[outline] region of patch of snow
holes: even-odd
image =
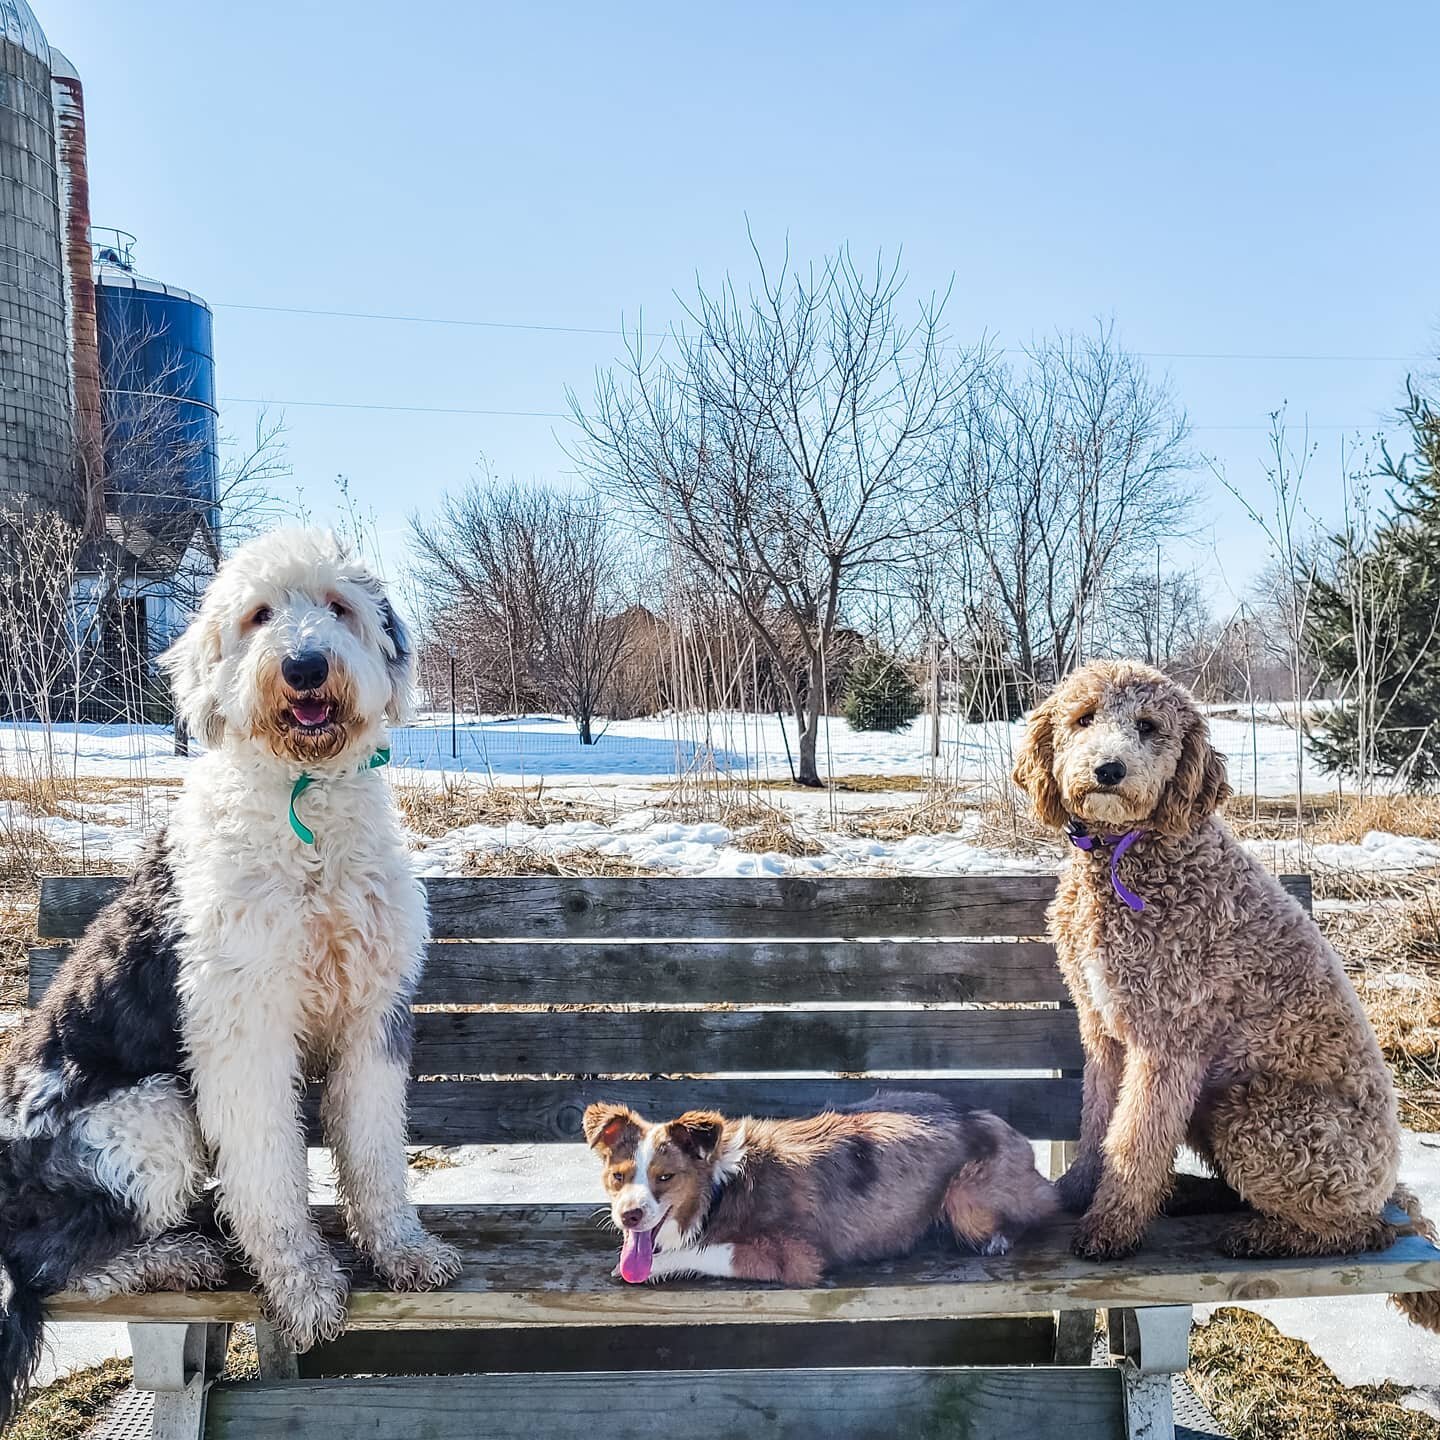
[[[1248,846],[1268,867],[1279,871],[1295,867],[1370,873],[1389,871],[1407,872],[1440,866],[1440,843],[1411,836],[1403,836],[1372,830],[1358,843],[1334,843],[1312,844],[1296,839],[1246,841]]]

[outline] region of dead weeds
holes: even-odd
[[[1309,1346],[1282,1334],[1269,1320],[1235,1307],[1222,1307],[1207,1324],[1192,1329],[1189,1380],[1223,1429],[1237,1440],[1440,1440],[1440,1422],[1400,1404],[1406,1391],[1392,1383],[1346,1388]]]
[[[584,800],[547,791],[543,784],[532,787],[499,785],[467,778],[456,780],[442,773],[435,784],[416,777],[395,778],[393,785],[394,797],[408,827],[421,835],[433,837],[469,825],[499,825],[519,822],[539,828],[552,824],[570,822],[601,822],[607,814],[600,806]]]
[[[541,851],[531,846],[517,846],[491,850],[467,852],[461,860],[462,875],[504,877],[533,876],[639,877],[656,875],[655,869],[640,865],[626,857],[608,856],[592,849],[576,849],[557,854]]]

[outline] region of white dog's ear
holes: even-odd
[[[203,609],[179,639],[159,657],[158,663],[169,677],[177,711],[190,732],[202,738],[207,747],[214,748],[223,741],[225,726],[214,684],[215,675],[221,656],[221,638],[217,619]]]
[[[408,628],[387,597],[382,596],[379,603],[384,634],[390,642],[391,652],[386,658],[390,682],[390,700],[386,707],[386,717],[392,724],[404,724],[410,719],[414,671],[414,660],[411,639]]]

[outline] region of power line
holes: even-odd
[[[276,407],[286,406],[363,411],[483,417],[573,419],[569,412],[428,406],[380,403],[328,401],[307,399],[261,398],[222,396],[219,401],[224,404]],[[1376,429],[1393,428],[1400,422],[1385,421],[1366,424],[1296,424],[1293,428],[1298,431],[1351,431],[1368,432]],[[1268,431],[1273,427],[1265,424],[1201,424],[1188,427],[1193,431]]]
[[[622,329],[525,322],[507,322],[459,317],[433,316],[228,302],[214,302],[211,308],[329,318],[340,318],[382,322],[549,333],[594,335],[624,338],[633,333]],[[1399,363],[1429,363],[1434,357],[1424,355],[1238,352],[1161,352],[1131,351],[1136,357],[1149,359],[1242,362]],[[1002,347],[999,353],[1020,354],[1023,350],[1016,347]]]
[[[315,408],[484,417],[554,418],[562,419],[571,418],[567,412],[550,412],[526,410],[489,409],[327,401],[321,400],[271,398],[263,399],[223,396],[219,398],[222,404],[251,405],[263,407],[288,406]]]

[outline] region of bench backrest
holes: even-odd
[[[576,1142],[583,1108],[594,1099],[619,1099],[656,1120],[699,1106],[734,1114],[795,1115],[866,1098],[880,1085],[919,1087],[996,1111],[1032,1138],[1065,1140],[1078,1134],[1082,1055],[1075,1018],[1043,932],[1055,878],[1034,874],[934,877],[733,879],[533,877],[428,879],[433,939],[416,1005],[411,1130],[414,1144]],[[39,932],[56,941],[74,940],[123,882],[112,877],[55,877],[42,880]],[[62,945],[32,950],[29,996],[35,1004],[65,952]],[[1309,877],[1282,877],[1287,888],[1309,907]]]

